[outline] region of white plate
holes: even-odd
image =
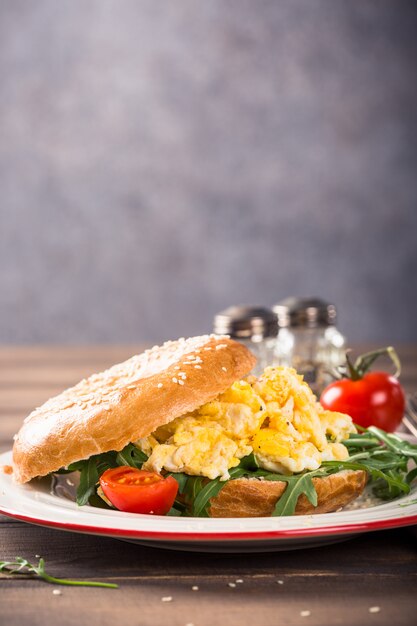
[[[16,485],[11,476],[0,472],[0,513],[26,522],[73,532],[107,536],[158,547],[194,551],[221,552],[256,552],[295,549],[340,541],[360,533],[417,524],[417,484],[411,493],[393,501],[363,508],[354,508],[333,513],[302,516],[226,519],[188,518],[131,514],[85,506],[79,508],[74,502],[50,493],[48,480],[34,481],[25,485]],[[0,465],[11,465],[11,451],[0,456]]]

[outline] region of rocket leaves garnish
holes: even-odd
[[[208,517],[207,505],[211,498],[215,497],[222,489],[223,485],[219,478],[217,478],[208,482],[204,487],[202,487],[191,504],[192,508],[192,515],[195,517]]]
[[[294,514],[299,497],[304,494],[313,506],[317,506],[317,495],[312,478],[327,476],[345,470],[362,470],[366,472],[372,485],[374,495],[385,500],[392,499],[410,492],[410,485],[417,477],[417,446],[406,441],[394,434],[389,434],[373,426],[350,435],[349,439],[343,442],[349,452],[349,458],[344,461],[326,461],[316,470],[290,475],[271,472],[260,468],[253,453],[241,459],[238,466],[229,470],[230,479],[224,480],[218,478],[211,480],[201,476],[191,476],[184,473],[169,473],[179,484],[178,497],[168,515],[196,517],[209,517],[210,500],[217,495],[228,481],[244,477],[272,481],[281,481],[286,483],[285,491],[278,500],[272,516],[285,516]],[[77,504],[82,505],[88,503],[94,505],[98,498],[96,491],[99,478],[103,472],[110,468],[127,465],[140,469],[148,457],[134,444],[128,444],[121,452],[109,452],[94,456],[87,460],[74,463],[63,471],[80,471],[80,482],[77,491]],[[413,467],[408,467],[411,460]]]
[[[139,469],[141,468],[143,463],[147,460],[146,454],[133,444],[128,444],[123,450],[117,453],[116,458],[116,463],[121,466],[126,465]]]
[[[138,447],[131,443],[124,447],[120,452],[112,451],[92,456],[88,460],[78,461],[57,473],[65,473],[79,471],[80,475],[79,485],[77,489],[76,500],[78,505],[82,506],[88,503],[94,504],[96,500],[96,493],[99,477],[108,469],[128,465],[140,469],[147,458],[147,457]]]
[[[77,491],[77,503],[81,506],[87,504],[90,497],[94,495],[96,491],[96,486],[99,478],[97,458],[93,456],[83,466],[80,473],[80,482]]]
[[[278,500],[274,508],[273,516],[278,516],[293,515],[300,495],[304,494],[313,506],[317,506],[318,496],[311,478],[324,474],[318,470],[292,476],[290,480],[287,480],[287,486],[283,494]]]

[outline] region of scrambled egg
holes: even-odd
[[[323,410],[317,401],[311,389],[292,368],[278,367],[266,369],[258,381],[254,384],[254,388],[265,403],[268,417],[268,423],[255,436],[252,442],[254,452],[261,467],[280,473],[296,473],[305,470],[316,470],[324,460],[345,460],[348,456],[347,448],[340,442],[356,431],[350,416]]]
[[[184,472],[191,475],[202,475],[212,479],[219,477],[226,480],[229,476],[228,470],[238,465],[241,459],[252,452],[251,441],[253,437],[260,428],[265,418],[265,404],[253,389],[249,383],[240,380],[215,400],[204,405],[195,411],[179,418],[160,428],[150,437],[139,440],[138,444],[144,452],[150,456],[143,468],[158,472],[163,468],[168,471],[177,472]]]
[[[285,367],[268,367],[259,379],[238,382],[216,399],[160,428],[148,437],[140,440],[136,443],[149,457],[143,468],[159,472],[163,470],[205,476],[212,480],[219,477],[223,480],[229,479],[229,470],[238,465],[242,458],[253,452],[261,468],[287,474],[316,469],[326,460],[342,460],[348,457],[347,448],[340,442],[355,430],[350,416],[323,410],[311,390],[294,369]]]

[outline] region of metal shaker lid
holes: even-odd
[[[271,309],[263,307],[243,306],[232,306],[215,315],[214,321],[214,332],[217,334],[227,334],[236,339],[250,338],[255,336],[260,337],[273,337],[277,336],[278,330],[278,321],[277,316]]]
[[[318,298],[300,298],[290,297],[279,302],[273,307],[273,311],[277,314],[279,327],[306,327],[311,328],[328,326],[336,323],[337,314],[336,307],[332,304]]]

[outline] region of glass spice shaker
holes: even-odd
[[[273,311],[277,314],[279,331],[276,343],[275,356],[275,364],[292,366],[301,374],[317,395],[333,380],[329,371],[345,361],[345,338],[336,327],[337,312],[334,305],[317,298],[296,298],[292,297],[281,301],[274,306]]]
[[[274,363],[275,353],[275,344],[278,332],[278,323],[277,316],[271,309],[262,307],[240,306],[232,306],[215,315],[214,321],[214,332],[217,334],[227,334],[233,339],[245,345],[257,358],[257,363],[251,373],[257,376],[261,374],[265,367]]]

